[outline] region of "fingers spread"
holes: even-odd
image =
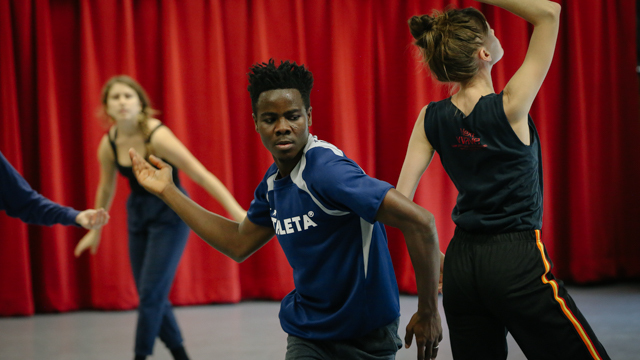
[[[154,155],[150,155],[149,159],[152,164],[159,169],[161,169],[168,166],[168,164],[167,164],[160,159]]]

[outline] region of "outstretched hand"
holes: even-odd
[[[438,352],[439,344],[443,339],[440,315],[437,310],[434,314],[428,314],[417,312],[412,316],[409,323],[406,328],[405,343],[406,348],[410,347],[415,334],[417,350],[417,360],[426,360],[435,359]]]
[[[88,209],[81,212],[77,215],[75,219],[76,223],[86,229],[90,230],[95,229],[99,229],[108,223],[110,217],[107,211],[102,208],[100,209]]]
[[[152,194],[157,195],[162,194],[165,189],[173,184],[172,173],[172,167],[153,155],[150,155],[149,160],[151,164],[148,162],[132,148],[128,151],[132,161],[132,166],[133,172],[139,184]]]

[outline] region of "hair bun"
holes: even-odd
[[[435,23],[435,18],[429,15],[421,15],[419,16],[414,16],[409,19],[408,23],[410,30],[411,35],[417,40],[420,40],[425,33],[433,30]]]

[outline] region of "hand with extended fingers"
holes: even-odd
[[[162,194],[165,189],[173,184],[172,171],[172,167],[155,156],[150,154],[149,163],[133,149],[129,149],[129,154],[131,158],[133,171],[139,184],[152,194],[157,195]]]

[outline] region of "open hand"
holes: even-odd
[[[96,254],[97,250],[101,238],[101,234],[100,230],[91,230],[79,241],[74,251],[74,256],[78,257],[86,250],[90,248],[92,254]]]
[[[426,360],[435,359],[438,352],[439,344],[443,339],[440,315],[437,310],[434,314],[415,312],[406,328],[405,343],[406,348],[410,347],[415,334],[417,350],[417,360]]]
[[[100,209],[88,209],[81,212],[76,216],[75,221],[81,226],[86,229],[90,230],[95,229],[99,229],[108,223],[110,217],[107,211],[102,208]]]
[[[169,186],[173,184],[172,173],[172,167],[153,155],[149,157],[150,164],[132,148],[128,151],[132,161],[133,173],[141,186],[154,195],[160,195]]]

